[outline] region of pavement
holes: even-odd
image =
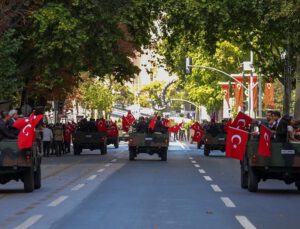
[[[29,228],[44,229],[50,228],[57,229],[80,228],[129,229],[209,229],[220,228],[227,229],[244,228],[248,229],[257,228],[269,229],[298,228],[300,221],[298,217],[300,194],[294,185],[287,185],[280,181],[273,180],[259,183],[259,190],[256,194],[240,188],[240,166],[238,161],[224,157],[223,153],[219,151],[213,151],[209,157],[204,157],[202,149],[196,149],[196,145],[179,142],[171,142],[168,153],[168,162],[162,162],[157,155],[139,155],[135,161],[128,161],[128,151],[126,143],[121,143],[118,149],[109,146],[107,155],[101,155],[98,150],[93,151],[85,150],[81,156],[65,155],[61,157],[42,158],[42,188],[31,193],[23,193],[23,183],[13,181],[5,185],[0,185],[0,229],[8,228],[25,229]]]

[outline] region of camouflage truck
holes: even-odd
[[[76,132],[72,134],[72,139],[74,151],[74,155],[80,155],[83,149],[88,149],[92,150],[99,149],[101,153],[101,155],[103,155],[107,154],[107,138],[106,133],[102,132],[92,132],[76,131]]]
[[[206,128],[205,135],[203,138],[204,150],[204,154],[205,156],[209,156],[211,150],[219,150],[223,152],[225,152],[226,138],[226,134],[223,129],[223,126],[220,124],[216,124],[215,128],[210,128],[210,126],[207,130]]]
[[[133,132],[129,134],[129,139],[128,143],[129,147],[129,160],[134,160],[137,155],[141,153],[144,153],[152,155],[154,154],[158,154],[162,161],[167,161],[167,154],[169,143],[169,135],[167,134],[163,134],[159,132],[151,133],[143,133]]]
[[[41,155],[37,151],[36,143],[32,148],[27,150],[19,150],[18,145],[16,140],[3,139],[0,143],[0,183],[5,184],[12,180],[18,181],[21,180],[24,184],[24,192],[31,192],[35,189],[41,188]]]
[[[287,184],[291,184],[295,182],[295,185],[298,190],[300,190],[300,144],[295,143],[283,142],[271,142],[271,157],[258,156],[259,137],[255,136],[250,136],[247,146],[244,159],[241,163],[241,187],[251,192],[256,192],[258,189],[258,184],[260,181],[264,181],[268,179],[274,179],[283,180]]]

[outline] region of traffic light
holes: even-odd
[[[192,64],[192,58],[190,57],[186,57],[185,68],[185,73],[188,74],[192,74],[192,66],[191,68]]]

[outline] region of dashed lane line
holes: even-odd
[[[100,173],[106,170],[103,168],[101,169],[100,169],[96,172]]]
[[[182,149],[186,149],[184,145],[180,142],[176,140],[176,141],[180,146]]]
[[[205,174],[206,173],[205,170],[201,169],[197,170],[202,174]]]
[[[77,185],[70,190],[72,191],[77,191],[84,187],[86,185],[84,184],[79,184]]]
[[[243,216],[235,216],[238,221],[242,226],[244,229],[256,229],[256,227],[249,221],[247,217]]]
[[[231,208],[235,208],[236,206],[231,200],[230,198],[226,197],[221,197],[221,199],[225,205],[226,207]]]
[[[111,163],[109,163],[104,166],[106,167],[110,167],[111,165]]]
[[[68,196],[60,196],[60,197],[53,201],[49,204],[48,203],[48,207],[55,207],[62,203],[62,202],[68,198]]]
[[[201,166],[198,164],[194,164],[195,167],[198,168]]]
[[[209,176],[203,176],[206,181],[213,181],[213,179]]]
[[[90,181],[93,180],[98,176],[96,175],[92,175],[86,179]]]
[[[217,185],[211,185],[212,189],[216,192],[222,192],[221,188]]]
[[[189,157],[190,160],[193,160],[193,157]]]
[[[117,161],[117,159],[114,159],[110,161],[112,162],[112,163]]]
[[[198,162],[194,160],[190,161],[195,164],[196,163]]]
[[[34,224],[44,216],[42,215],[35,215],[33,216],[32,216],[25,221],[23,223],[13,229],[26,229],[33,225]]]

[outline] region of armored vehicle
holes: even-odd
[[[283,180],[287,184],[295,183],[296,188],[300,191],[300,144],[295,143],[283,142],[271,142],[271,157],[265,157],[258,155],[259,140],[259,136],[250,136],[247,146],[244,159],[241,163],[241,188],[247,189],[251,192],[256,192],[258,189],[258,184],[260,181],[264,181],[268,179],[274,179]]]
[[[5,184],[12,180],[18,181],[21,180],[24,184],[24,188],[25,192],[31,192],[35,189],[41,188],[41,155],[37,151],[36,143],[32,148],[27,150],[19,150],[17,140],[4,139],[0,141],[0,183]]]
[[[169,135],[158,132],[150,133],[143,133],[133,132],[129,134],[129,143],[128,141],[129,148],[129,160],[134,160],[137,155],[141,153],[144,153],[152,155],[154,154],[158,154],[162,161],[167,161],[167,154],[169,143]]]
[[[101,151],[101,155],[103,155],[107,154],[107,138],[106,133],[102,132],[90,132],[80,131],[76,131],[76,132],[72,134],[72,138],[74,150],[74,155],[80,155],[83,149],[88,149],[93,150],[98,149]]]
[[[226,133],[224,132],[222,124],[220,124],[218,123],[213,126],[209,126],[205,131],[204,142],[203,140],[204,148],[204,154],[205,156],[209,156],[211,150],[219,150],[223,152],[225,152],[226,137]]]

